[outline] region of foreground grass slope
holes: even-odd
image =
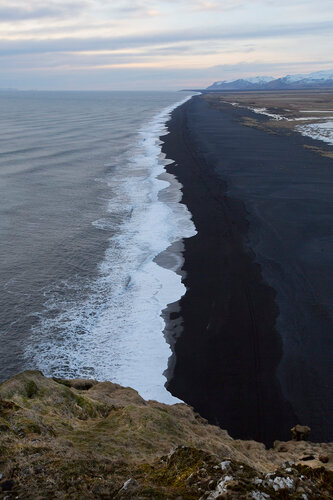
[[[46,378],[39,371],[27,371],[12,378],[0,385],[0,498],[44,499],[49,498],[94,499],[123,498],[190,499],[209,498],[252,498],[257,499],[274,498],[313,499],[333,497],[333,445],[299,442],[275,443],[274,449],[268,450],[260,443],[232,439],[227,432],[209,424],[185,404],[167,405],[142,399],[136,391],[112,383],[82,380],[59,380]]]

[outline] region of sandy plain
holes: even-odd
[[[303,128],[314,125],[333,123],[333,89],[324,91],[323,90],[303,91],[302,90],[282,91],[223,92],[205,95],[205,99],[216,109],[223,109],[226,105],[233,104],[234,106],[255,111],[255,115],[242,117],[242,124],[252,127],[274,134],[282,132],[285,133],[297,131],[301,133]],[[333,153],[330,147],[324,143],[321,145],[312,147],[313,151],[330,158],[333,158]],[[267,116],[271,120],[260,121],[260,115]]]

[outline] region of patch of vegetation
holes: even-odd
[[[57,383],[65,386],[70,388],[71,386],[71,385],[70,381],[69,381],[65,379],[60,379],[55,377],[51,378]]]
[[[166,500],[171,498],[170,493],[161,491],[162,490],[152,487],[144,487],[140,489],[140,496],[143,498],[161,500]]]
[[[211,456],[202,450],[186,447],[179,447],[169,456],[164,456],[152,465],[148,464],[143,464],[138,471],[138,480],[145,483],[145,489],[149,484],[153,491],[158,487],[162,488],[161,496],[156,496],[156,498],[175,498],[178,496],[189,500],[198,498],[198,491],[189,484],[189,480],[201,467],[206,466],[211,460]],[[164,488],[168,496],[163,496]],[[217,462],[213,459],[215,466]]]
[[[316,153],[319,154],[324,157],[331,158],[332,160],[333,156],[333,151],[322,148],[320,148],[316,146],[303,145],[303,147]]]
[[[25,391],[28,398],[30,399],[37,395],[38,393],[38,388],[36,384],[33,380],[30,380],[26,382],[25,387]]]
[[[12,401],[8,401],[0,398],[0,415],[3,415],[9,412],[10,413],[13,411],[17,411],[19,408],[19,406],[13,402]]]
[[[301,465],[294,466],[302,475],[316,483],[316,484],[319,489],[323,489],[330,493],[333,499],[333,472],[323,467],[316,468],[312,468],[308,466],[299,464]]]
[[[21,420],[21,427],[23,431],[27,434],[41,434],[42,431],[40,426],[34,421],[25,419],[26,420]]]
[[[11,432],[11,428],[9,424],[5,419],[0,417],[0,433],[9,432]]]
[[[243,125],[260,130],[261,130],[270,134],[276,134],[277,132],[272,130],[267,124],[266,122],[262,122],[253,118],[243,116],[240,120]]]

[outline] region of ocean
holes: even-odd
[[[196,232],[189,211],[181,202],[181,186],[173,175],[166,173],[164,167],[171,161],[161,153],[161,137],[167,133],[166,124],[172,110],[191,96],[174,92],[36,92],[0,92],[0,380],[27,369],[39,369],[47,376],[92,378],[111,381],[136,388],[143,397],[170,403],[178,400],[166,391],[164,374],[171,352],[163,334],[165,323],[161,314],[168,304],[176,301],[186,292],[181,278],[182,256],[181,239],[193,236]]]

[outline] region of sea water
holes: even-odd
[[[164,374],[171,352],[163,334],[165,324],[161,314],[167,305],[178,300],[186,291],[181,279],[182,253],[176,242],[196,234],[191,215],[181,201],[181,186],[173,175],[165,173],[165,167],[172,159],[165,158],[161,151],[163,137],[167,132],[166,124],[173,109],[191,96],[170,92],[1,92],[0,97],[0,257],[1,288],[0,295],[0,378],[4,379],[24,369],[40,369],[46,376],[92,378],[111,381],[136,388],[143,397],[168,402],[177,401],[166,391]]]

